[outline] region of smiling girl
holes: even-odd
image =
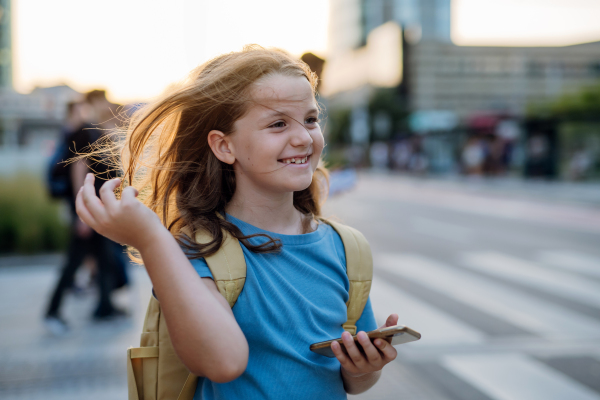
[[[106,182],[97,198],[90,173],[76,199],[79,218],[101,234],[120,243],[126,243],[138,251],[150,277],[176,353],[189,370],[199,377],[194,399],[318,399],[346,399],[346,393],[361,393],[375,384],[384,365],[396,358],[396,350],[384,340],[370,341],[364,332],[377,328],[369,300],[357,324],[362,353],[342,326],[346,317],[349,284],[343,243],[334,229],[320,221],[320,207],[327,189],[326,173],[320,162],[324,141],[318,119],[319,111],[315,96],[316,77],[304,63],[279,50],[267,50],[256,46],[215,58],[191,72],[188,80],[163,98],[139,111],[130,124],[121,160],[126,175],[120,200],[113,193],[121,184],[120,178]],[[240,241],[248,271],[244,288],[232,309],[220,293],[204,258],[216,252],[223,243],[223,229]],[[349,354],[345,354],[336,342],[332,346],[336,359],[310,352],[309,344],[341,336]],[[207,231],[214,240],[200,245],[181,233],[184,228],[192,232]],[[386,322],[386,326],[396,325],[398,316],[393,313]]]

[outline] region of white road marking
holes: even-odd
[[[410,220],[416,232],[429,236],[459,243],[468,243],[472,242],[472,229],[457,225],[422,217],[414,217]]]
[[[398,275],[444,294],[456,300],[546,338],[600,337],[600,322],[566,309],[557,305],[550,304],[535,297],[495,282],[490,279],[482,278],[472,273],[465,272],[428,258],[416,255],[386,253],[376,255],[375,262],[376,267]]]
[[[447,314],[436,309],[418,300],[379,278],[375,276],[373,282],[370,295],[375,315],[379,326],[383,324],[389,315],[395,313],[399,315],[399,324],[407,326],[421,333],[422,337],[419,341],[419,346],[428,345],[440,345],[480,343],[484,342],[484,334],[476,329],[469,326]]]
[[[445,356],[442,361],[442,365],[453,373],[474,386],[495,400],[600,400],[600,396],[595,392],[565,375],[556,371],[540,362],[520,354],[504,354],[498,355],[483,354],[477,355]]]
[[[538,257],[539,261],[545,264],[550,265],[566,270],[600,278],[600,259],[587,255],[569,251],[541,251]]]
[[[534,263],[496,252],[478,252],[464,254],[464,265],[472,269],[520,283],[542,290],[546,292],[598,308],[600,308],[600,285],[587,279],[575,276],[571,274],[542,267]]]

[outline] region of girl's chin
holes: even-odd
[[[280,187],[283,191],[288,192],[296,192],[301,191],[307,189],[310,185],[312,181],[312,175],[305,177],[291,177],[282,181]]]

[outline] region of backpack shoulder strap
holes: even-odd
[[[243,288],[246,277],[246,264],[242,248],[238,240],[231,235],[228,231],[223,230],[224,242],[217,252],[205,258],[206,261],[219,291],[225,298],[231,307],[233,307]],[[207,243],[213,239],[207,232],[196,232],[195,239],[197,243]]]
[[[347,303],[347,313],[348,319],[343,325],[343,329],[354,335],[356,334],[356,323],[361,316],[369,296],[373,274],[373,261],[370,246],[367,240],[358,230],[334,221],[326,220],[322,220],[326,223],[333,227],[336,232],[340,235],[345,248],[347,274],[350,282],[349,293],[349,299]]]
[[[143,398],[161,400],[189,400],[193,398],[197,383],[197,377],[190,373],[177,356],[173,348],[167,326],[161,312],[160,303],[152,295],[147,311],[139,348],[128,349],[128,387],[130,400],[138,400]],[[205,259],[211,271],[220,293],[225,297],[232,308],[244,286],[246,275],[246,264],[242,249],[237,239],[233,238],[228,232],[224,231],[224,242],[218,251]],[[189,229],[185,228],[181,231],[201,244],[211,241],[211,237],[205,233],[197,233],[193,237]]]

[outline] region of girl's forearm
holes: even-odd
[[[200,376],[205,376],[216,382],[225,382],[237,378],[245,369],[248,358],[248,344],[226,301],[216,290],[216,285],[212,290],[198,275],[174,238],[165,228],[150,237],[139,250],[161,305],[173,345],[179,357],[190,371]]]

